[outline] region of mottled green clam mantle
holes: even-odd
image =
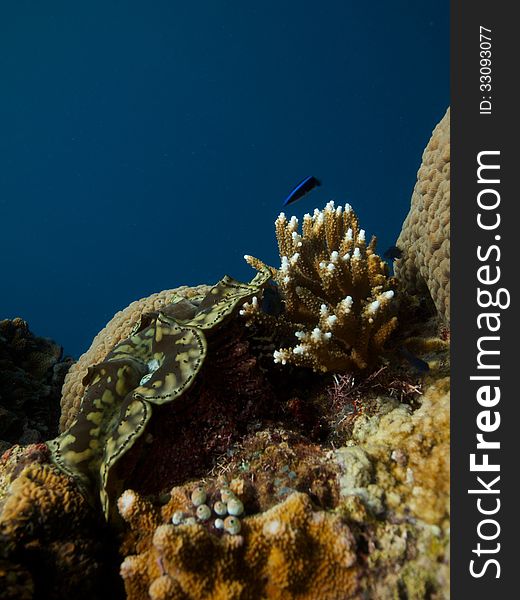
[[[86,388],[77,417],[70,427],[58,437],[48,442],[52,457],[57,466],[76,480],[84,493],[93,501],[98,492],[105,517],[109,518],[112,500],[109,490],[109,476],[114,465],[134,444],[143,433],[151,416],[153,406],[171,402],[182,395],[192,384],[203,363],[207,353],[206,332],[223,326],[246,301],[259,294],[271,275],[269,269],[258,273],[248,285],[226,276],[204,296],[187,299],[176,297],[160,312],[143,314],[131,336],[117,345],[102,362],[90,368],[83,382]]]

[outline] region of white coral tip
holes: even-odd
[[[296,231],[296,230],[298,226],[298,219],[294,216],[292,216],[289,222],[289,225],[288,225],[291,230]]]
[[[358,237],[358,241],[364,242],[365,240],[365,230],[361,229],[359,232]]]
[[[327,265],[327,269],[329,272],[333,272],[336,268],[334,264],[332,263],[330,263]]]
[[[380,305],[379,301],[375,300],[368,306],[368,312],[371,314],[375,313],[378,309],[379,309]]]
[[[356,247],[354,250],[353,254],[353,258],[360,259],[361,257],[361,253],[359,247]]]
[[[294,253],[291,258],[290,260],[290,264],[293,266],[296,264],[300,256],[300,254],[298,253]]]
[[[329,312],[329,310],[326,304],[321,304],[320,309],[320,316],[327,316]]]
[[[353,304],[353,300],[351,296],[346,296],[341,302],[346,312],[349,312]]]
[[[327,319],[326,321],[328,326],[331,327],[333,327],[336,323],[338,319],[336,315],[330,315]]]
[[[283,355],[281,351],[275,350],[273,354],[275,364],[276,363],[283,363]]]
[[[134,505],[137,498],[135,492],[132,490],[125,490],[118,500],[117,504],[120,513],[123,518],[127,517],[132,509]]]
[[[316,342],[320,341],[322,337],[322,333],[320,328],[316,327],[313,331],[311,335],[311,339]]]
[[[330,256],[330,260],[335,263],[336,262],[337,262],[339,258],[339,254],[337,251],[333,251]]]
[[[304,346],[305,345],[300,344],[293,348],[293,354],[301,355],[305,354],[306,350]]]
[[[384,298],[388,299],[392,299],[394,296],[394,291],[392,290],[388,290],[382,294]]]

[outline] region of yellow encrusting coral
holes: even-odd
[[[121,514],[131,527],[122,549],[126,555],[120,571],[124,581],[128,600],[143,600],[150,597],[159,600],[244,600],[268,597],[283,600],[319,598],[323,600],[338,598],[338,592],[344,600],[357,597],[361,568],[356,557],[356,543],[350,530],[338,514],[314,509],[308,495],[296,492],[268,511],[242,520],[242,529],[239,535],[216,535],[200,524],[174,525],[165,522],[179,498],[173,494],[170,505],[163,507],[162,513],[133,491],[127,490],[118,503]]]
[[[372,359],[380,353],[384,344],[397,325],[397,318],[393,315],[394,303],[393,279],[389,277],[387,264],[376,253],[376,237],[367,244],[364,230],[359,228],[358,219],[350,205],[335,207],[331,200],[322,211],[316,209],[313,215],[307,214],[303,217],[302,234],[298,230],[298,219],[293,216],[289,221],[282,212],[274,223],[281,261],[280,269],[269,267],[284,301],[285,311],[277,320],[291,322],[298,343],[292,347],[281,348],[274,353],[275,362],[310,367],[317,371],[342,371],[366,368]],[[258,301],[244,305],[242,313],[249,321],[267,318],[261,313]],[[245,255],[246,262],[258,270],[266,267],[258,258]]]

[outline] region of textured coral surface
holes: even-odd
[[[413,192],[410,210],[405,220],[397,245],[403,252],[402,258],[396,261],[396,275],[405,289],[413,293],[428,290],[440,316],[449,322],[450,316],[450,112],[449,108],[443,118],[436,127],[422,157],[422,163],[417,175],[417,182]]]
[[[109,564],[113,560],[102,523],[99,518],[90,508],[72,480],[57,471],[55,467],[47,463],[49,453],[42,443],[23,448],[16,446],[6,452],[0,460],[1,486],[3,492],[0,502],[0,597],[5,598],[89,598],[105,597],[105,592],[118,592],[118,582],[110,572]]]
[[[357,592],[360,567],[357,560],[355,538],[339,515],[330,512],[315,510],[307,494],[295,493],[268,511],[242,520],[242,529],[238,535],[225,534],[218,536],[199,524],[174,525],[169,522],[175,503],[175,497],[162,511],[162,515],[154,514],[151,506],[134,492],[127,492],[123,502],[119,502],[121,513],[130,525],[135,540],[133,548],[127,543],[125,550],[134,552],[127,555],[121,566],[121,572],[129,600],[160,599],[252,600],[260,598],[287,599],[323,599],[354,598]]]
[[[421,406],[413,412],[409,406],[392,402],[383,402],[375,416],[360,416],[356,421],[350,443],[356,444],[342,450],[347,453],[356,449],[360,454],[352,459],[350,469],[357,463],[360,471],[370,472],[367,485],[354,485],[347,478],[346,490],[356,489],[370,503],[376,504],[379,491],[384,490],[386,507],[400,517],[411,516],[426,523],[447,527],[449,519],[449,490],[450,486],[449,469],[449,378],[443,378],[428,384],[421,399]],[[340,460],[346,460],[344,455]]]

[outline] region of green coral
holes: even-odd
[[[78,415],[70,427],[59,436],[48,443],[54,463],[66,473],[74,477],[84,492],[93,500],[97,490],[106,519],[110,514],[113,482],[109,481],[114,465],[135,443],[143,433],[152,414],[152,407],[171,402],[180,397],[193,383],[207,355],[207,338],[214,330],[223,326],[237,311],[242,304],[261,292],[270,276],[269,269],[264,269],[247,285],[226,276],[204,296],[189,300],[177,297],[160,312],[144,314],[130,337],[120,343],[98,364],[90,368],[84,380],[86,389]]]

